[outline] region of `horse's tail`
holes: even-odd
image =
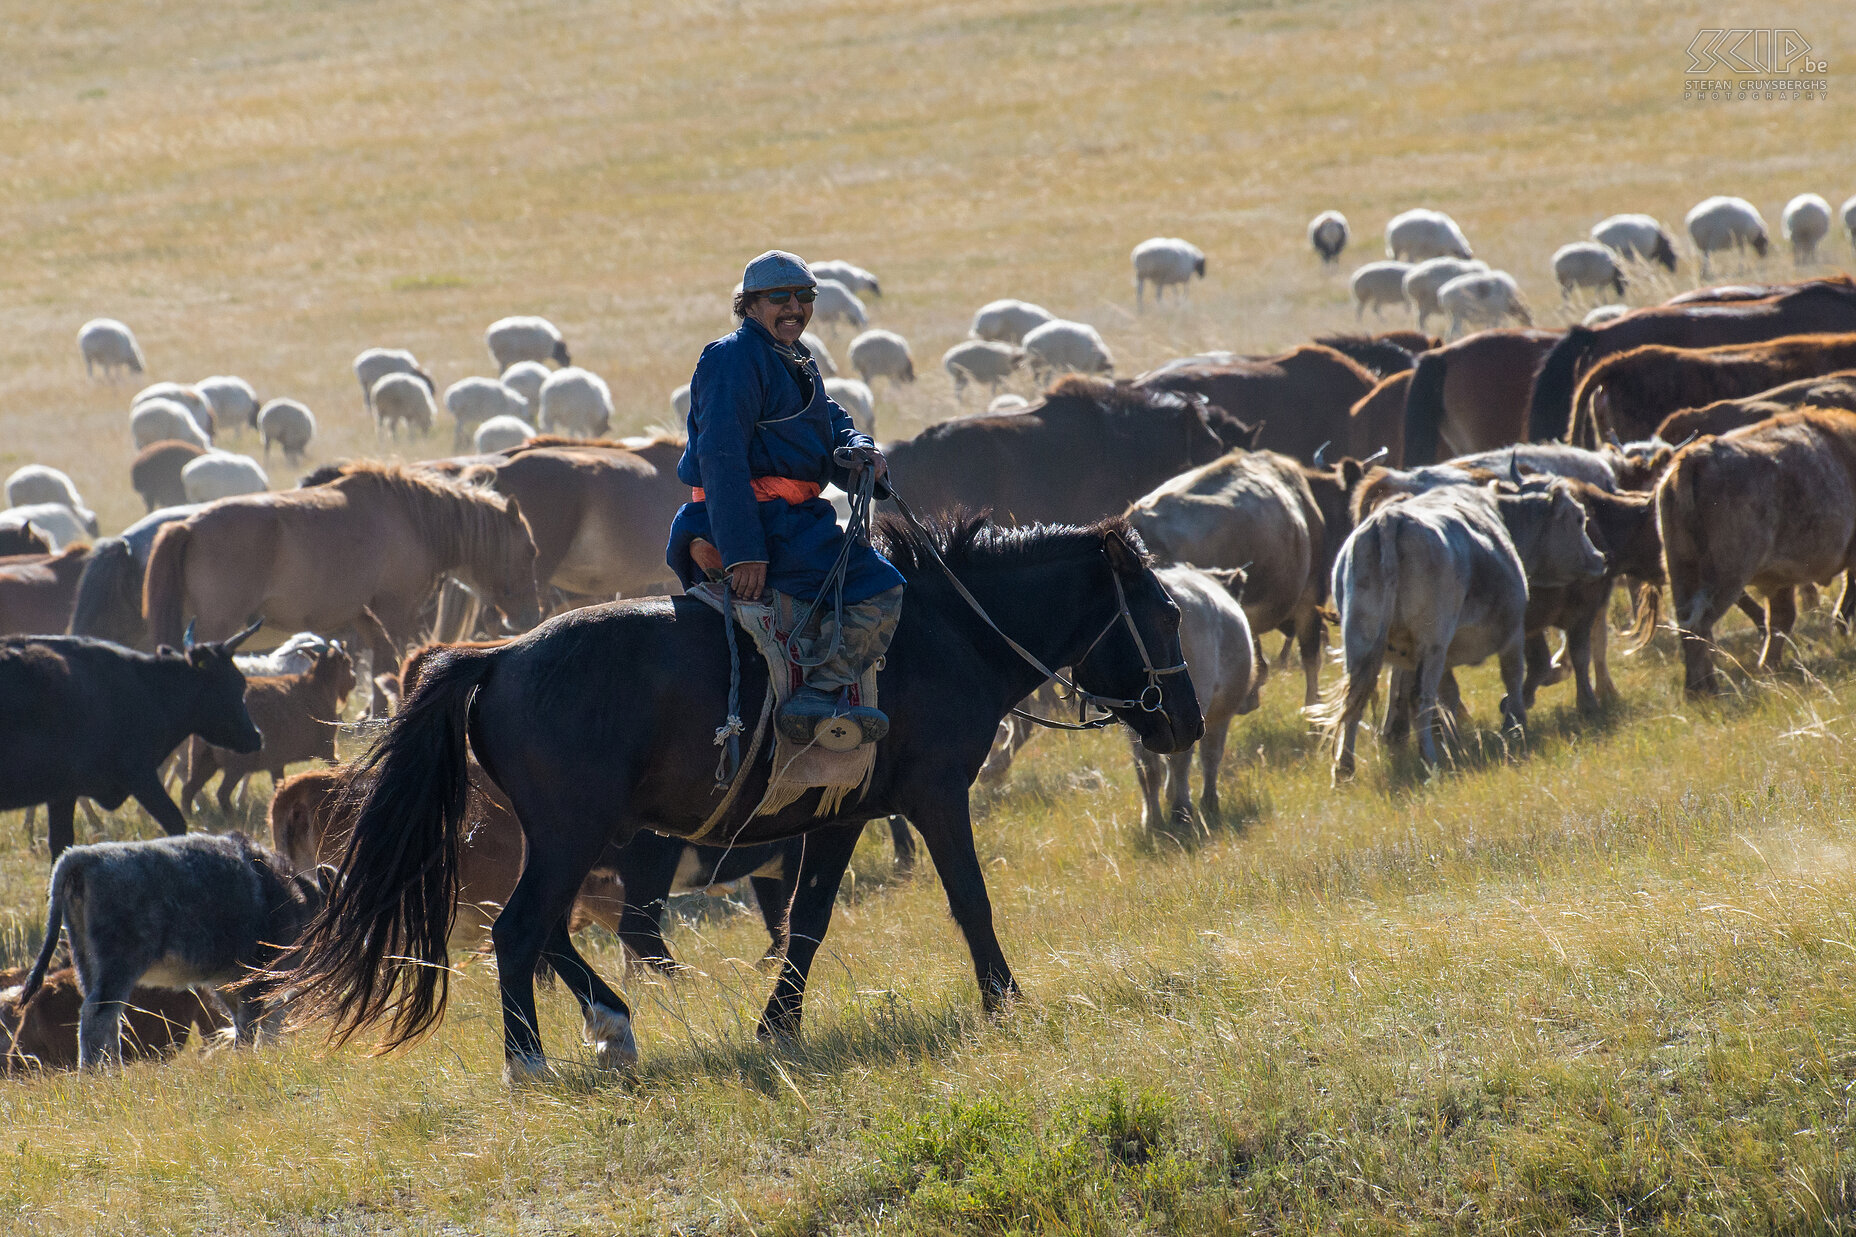
[[[67,851],[54,866],[50,881],[47,918],[43,942],[31,969],[20,985],[0,995],[0,1002],[6,1007],[8,1025],[16,1029],[18,1024],[14,1020],[42,987],[53,955],[59,942],[70,883],[81,878],[81,863]]]
[[[1441,355],[1426,352],[1417,359],[1407,391],[1405,406],[1403,467],[1412,468],[1437,462],[1438,439],[1445,414],[1444,392],[1448,361]]]
[[[473,695],[494,670],[495,648],[438,649],[423,660],[418,681],[350,784],[359,800],[335,889],[290,955],[259,982],[268,992],[295,991],[294,1023],[331,1018],[330,1039],[339,1044],[366,1028],[386,1021],[383,1051],[411,1043],[431,1030],[443,1013],[448,995],[448,938],[457,900],[460,829],[465,816],[467,789],[467,726]]]
[[[92,635],[129,644],[139,643],[139,635],[131,635],[141,625],[141,574],[129,544],[120,537],[107,537],[96,542],[80,576],[68,631],[74,635]]]
[[[1593,329],[1576,325],[1568,328],[1565,336],[1548,351],[1535,375],[1530,400],[1527,436],[1530,441],[1561,441],[1566,439],[1570,427],[1574,388],[1579,364],[1597,345],[1599,337]]]
[[[185,521],[173,521],[162,527],[157,534],[151,547],[143,585],[142,611],[154,644],[179,646],[184,636],[185,571],[191,532]]]

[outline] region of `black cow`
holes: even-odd
[[[172,836],[186,833],[186,819],[163,788],[157,768],[192,733],[238,753],[257,752],[262,740],[244,705],[245,679],[232,660],[234,651],[258,626],[254,625],[229,640],[148,654],[86,637],[16,636],[0,639],[0,811],[47,804],[51,855],[54,859],[74,842],[74,808],[79,795],[93,799],[112,811],[132,795]]]

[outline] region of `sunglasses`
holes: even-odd
[[[818,294],[815,288],[801,290],[784,290],[767,292],[760,294],[769,302],[776,305],[784,305],[790,299],[796,298],[801,304],[812,304],[816,299]]]

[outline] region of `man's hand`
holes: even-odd
[[[759,601],[765,589],[768,565],[764,562],[742,562],[730,569],[730,585],[734,595],[744,601],[751,602]]]
[[[873,445],[841,448],[834,452],[834,461],[856,475],[867,468],[874,468],[876,480],[882,481],[887,477],[888,467],[886,458],[879,448]]]

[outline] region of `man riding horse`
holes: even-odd
[[[736,599],[758,603],[769,590],[806,604],[821,600],[816,630],[794,633],[805,682],[781,710],[777,725],[788,740],[806,744],[836,716],[857,722],[867,743],[885,736],[889,722],[877,708],[849,703],[848,690],[887,651],[900,613],[904,580],[892,565],[866,543],[846,537],[831,503],[819,496],[827,481],[851,491],[867,468],[880,486],[888,464],[870,437],[855,429],[848,413],[826,395],[820,370],[801,337],[811,318],[817,282],[802,258],[774,249],[750,261],[734,303],[739,329],[704,347],[691,381],[688,444],[676,473],[692,489],[692,501],[679,509],[671,528],[666,560],[687,588],[706,580],[727,583]],[[831,576],[843,558],[841,595]]]

